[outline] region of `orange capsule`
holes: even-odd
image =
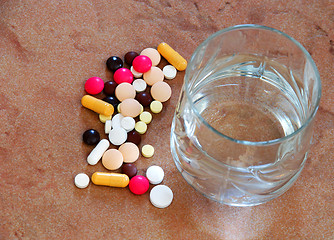
[[[157,48],[158,52],[171,64],[178,70],[181,71],[185,70],[187,66],[187,61],[177,52],[166,43],[162,42],[164,43],[160,43]]]
[[[92,176],[91,178],[92,182],[96,185],[100,185],[114,187],[126,187],[129,183],[129,177],[125,174],[115,173],[95,172]]]
[[[83,106],[95,112],[106,116],[110,116],[113,114],[114,110],[113,106],[110,104],[102,100],[101,100],[89,95],[86,95],[82,97],[81,102]]]

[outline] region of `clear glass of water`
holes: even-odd
[[[193,54],[186,70],[183,86],[172,124],[171,135],[171,149],[175,164],[185,180],[206,197],[222,203],[234,206],[249,206],[261,204],[279,196],[289,189],[302,171],[312,139],[312,127],[321,96],[321,84],[319,74],[314,62],[309,54],[300,43],[278,30],[258,25],[238,25],[215,33],[202,43]]]

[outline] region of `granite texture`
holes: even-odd
[[[333,176],[334,142],[334,84],[334,4],[333,0],[320,0],[254,1],[238,0],[220,1],[132,0],[60,1],[55,0],[45,1],[29,0],[25,1],[0,1],[0,214],[0,239],[334,239],[334,180]],[[73,185],[73,178],[77,173],[84,172],[90,175],[94,172],[104,170],[103,165],[87,166],[86,157],[92,148],[82,143],[82,133],[89,128],[95,128],[103,133],[103,124],[99,123],[97,115],[81,106],[80,100],[84,93],[83,84],[90,76],[99,76],[106,81],[113,78],[105,65],[106,59],[112,55],[122,56],[129,50],[139,51],[147,47],[156,47],[161,41],[166,41],[188,59],[197,46],[212,33],[229,26],[245,23],[252,23],[266,25],[283,31],[301,42],[314,58],[322,78],[323,94],[315,125],[314,141],[305,167],[300,177],[292,188],[279,198],[260,206],[243,208],[225,206],[207,199],[195,191],[184,181],[174,165],[169,149],[169,131],[173,113],[185,72],[180,73],[170,83],[174,94],[160,115],[155,116],[142,143],[153,143],[157,151],[152,159],[139,158],[137,165],[141,174],[152,164],[158,164],[165,169],[165,183],[174,191],[174,201],[167,209],[157,209],[150,204],[148,193],[137,197],[125,189],[102,187],[91,185],[86,189],[80,190]]]

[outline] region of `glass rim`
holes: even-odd
[[[187,68],[185,73],[184,82],[185,88],[184,86],[185,93],[190,104],[191,108],[195,113],[202,123],[219,136],[239,144],[246,145],[259,146],[263,146],[275,144],[280,143],[289,139],[296,135],[309,125],[315,116],[319,106],[321,95],[322,89],[320,75],[317,68],[315,63],[308,51],[296,40],[288,35],[284,33],[279,30],[269,27],[261,25],[251,24],[243,24],[229,27],[216,32],[211,35],[198,46],[195,50],[191,57]],[[310,63],[315,73],[315,81],[319,89],[315,107],[310,115],[302,125],[302,126],[293,132],[283,137],[266,141],[255,141],[239,140],[228,136],[220,132],[209,124],[201,115],[196,108],[190,96],[188,88],[186,86],[188,82],[189,69],[189,65],[191,65],[195,57],[201,48],[214,38],[224,33],[234,30],[238,30],[240,29],[253,29],[268,30],[275,33],[281,35],[289,40],[299,48],[303,53],[307,59]]]

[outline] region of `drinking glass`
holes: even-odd
[[[193,187],[205,196],[216,201],[233,206],[249,206],[261,204],[279,196],[290,188],[302,171],[312,139],[312,127],[319,104],[321,93],[321,84],[319,74],[315,64],[310,55],[300,43],[284,33],[272,28],[256,25],[238,25],[217,32],[204,41],[194,52],[186,70],[183,86],[173,120],[171,131],[171,151],[175,164],[185,180]]]

